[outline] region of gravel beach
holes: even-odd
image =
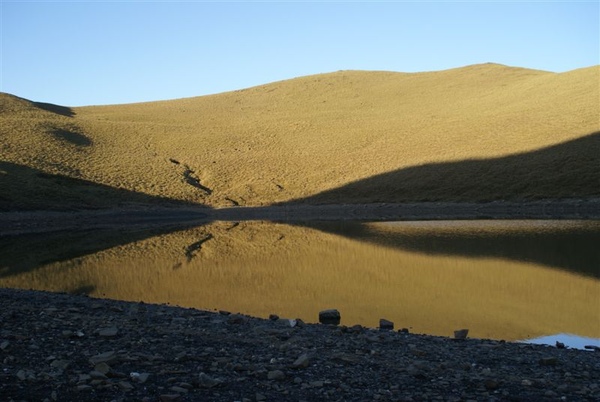
[[[2,363],[0,394],[5,401],[399,401],[600,401],[600,352],[490,340],[445,338],[407,333],[401,329],[390,330],[305,323],[274,315],[266,320],[223,311],[214,312],[168,306],[97,299],[82,296],[0,288],[0,356]]]

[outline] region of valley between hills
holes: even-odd
[[[375,71],[345,71],[302,77],[221,94],[157,102],[100,106],[70,107],[27,100],[11,94],[0,93],[0,211],[9,215],[46,211],[103,211],[170,207],[209,213],[231,210],[234,216],[241,207],[292,209],[318,205],[326,216],[327,206],[344,204],[348,215],[360,215],[361,207],[396,205],[450,206],[450,210],[468,205],[533,205],[557,201],[560,206],[585,203],[589,215],[594,216],[600,201],[600,65],[558,74],[489,63],[442,71],[411,73]],[[463,217],[452,213],[440,216]]]

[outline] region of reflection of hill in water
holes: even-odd
[[[314,321],[320,308],[340,308],[345,325],[359,323],[375,327],[380,317],[391,319],[400,327],[412,327],[413,331],[445,335],[460,327],[469,327],[473,336],[516,339],[568,331],[585,336],[600,337],[600,324],[588,318],[598,312],[593,302],[600,291],[599,280],[524,262],[441,255],[429,255],[352,239],[303,227],[257,222],[228,223],[218,222],[187,230],[177,231],[106,248],[92,254],[81,253],[69,259],[49,258],[49,262],[38,268],[14,272],[19,264],[3,261],[1,268],[12,267],[11,274],[0,277],[0,286],[43,289],[58,291],[72,290],[89,291],[92,296],[238,311],[264,317],[271,313]]]
[[[502,258],[539,264],[593,277],[600,278],[600,221],[563,222],[555,221],[457,221],[455,222],[421,222],[417,223],[397,222],[367,224],[358,222],[307,222],[306,226],[358,240],[394,248],[434,255],[462,256],[477,258]]]

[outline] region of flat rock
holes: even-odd
[[[107,364],[109,364],[113,363],[117,361],[117,355],[115,351],[109,351],[91,357],[89,358],[89,362],[94,366],[98,364],[103,362]]]
[[[326,309],[328,310],[323,310],[319,312],[319,321],[321,324],[338,325],[340,324],[341,318],[340,312],[336,309]]]

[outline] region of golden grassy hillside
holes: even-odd
[[[313,202],[394,202],[428,200],[471,200],[600,197],[600,65],[559,74],[492,64],[484,64],[436,72],[410,73],[347,71],[298,78],[222,94],[167,101],[122,105],[69,108],[32,102],[6,94],[0,95],[0,123],[2,127],[0,150],[0,208],[95,207],[127,203],[149,203],[173,200],[213,206],[264,205],[294,201]]]

